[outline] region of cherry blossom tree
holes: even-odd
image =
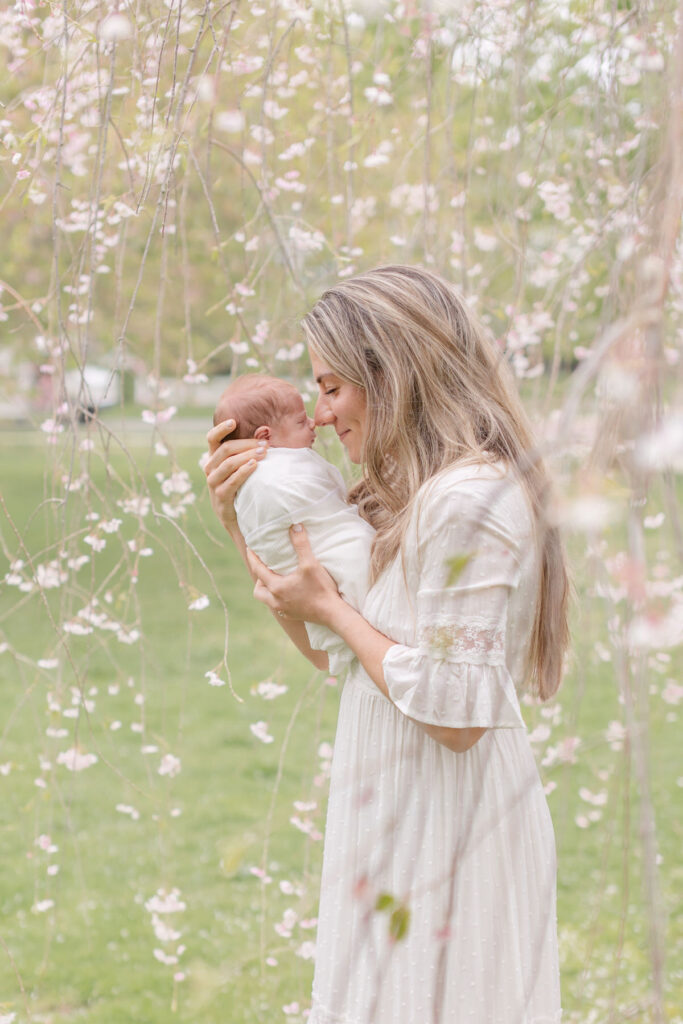
[[[44,456],[43,535],[15,520],[8,494],[0,495],[6,605],[0,624],[0,671],[40,713],[34,749],[35,787],[59,800],[61,773],[126,774],[100,736],[132,729],[162,819],[178,817],[171,790],[192,739],[148,726],[147,608],[139,596],[139,574],[163,564],[178,582],[188,628],[209,607],[225,616],[224,652],[212,665],[193,658],[190,672],[232,702],[244,696],[232,679],[228,606],[210,566],[192,538],[192,523],[210,516],[196,473],[175,444],[180,388],[199,390],[216,374],[260,369],[293,379],[312,394],[297,318],[329,282],[382,262],[423,263],[451,278],[496,337],[535,416],[539,439],[559,481],[557,515],[567,530],[580,593],[581,658],[568,663],[565,702],[527,708],[533,744],[555,812],[587,835],[618,827],[619,777],[636,781],[636,836],[623,824],[625,864],[637,859],[642,874],[651,983],[632,997],[642,1020],[671,1021],[666,970],[666,918],[654,802],[650,721],[673,714],[683,695],[677,672],[683,635],[683,531],[677,499],[683,467],[683,419],[680,414],[683,271],[680,231],[683,176],[683,20],[676,4],[486,0],[252,0],[116,3],[111,0],[17,0],[0,10],[0,154],[5,232],[0,287],[2,388],[9,401],[27,400]],[[267,846],[250,866],[262,898],[261,968],[277,966],[269,934],[304,962],[312,959],[315,887],[272,871]],[[170,1001],[177,1009],[186,974],[185,882],[170,869],[138,901],[149,917],[151,955],[168,974]],[[289,822],[309,851],[320,846],[331,747],[321,735],[309,789],[292,807]],[[48,922],[58,904],[59,849],[37,811],[31,856],[44,866],[31,908]],[[250,744],[272,746],[282,775],[289,740],[270,725],[267,709],[287,693],[287,682],[274,676],[255,687],[260,710],[245,729]],[[570,1010],[569,1021],[626,1020],[608,983],[597,989],[585,954],[577,960],[594,1007]],[[609,682],[616,709],[599,733],[582,733],[580,706],[598,673]],[[269,1016],[302,1021],[306,995],[296,992]],[[107,687],[90,682],[93,649],[112,666]],[[144,386],[144,408],[130,403],[120,382],[134,374]],[[17,997],[1,1020],[29,1019],[17,969]],[[141,808],[113,800],[106,813],[137,823]],[[96,395],[89,370],[105,366],[110,374]],[[11,626],[17,614],[37,624],[28,635]],[[597,750],[590,786],[577,772]],[[28,767],[1,763],[2,784]],[[128,436],[132,419],[145,438],[143,449]],[[102,408],[115,394],[123,417]],[[614,953],[617,965],[624,948],[624,923]],[[242,848],[225,852],[224,862],[246,857]],[[617,909],[626,922],[628,896]]]

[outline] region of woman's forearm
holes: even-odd
[[[329,672],[329,658],[326,652],[313,649],[310,644],[304,621],[284,618],[273,612],[274,617],[280,626],[285,631],[299,651],[318,669],[325,672]]]
[[[285,618],[273,613],[276,622],[285,631],[299,651],[318,669],[322,671],[329,671],[329,659],[326,652],[314,650],[310,644],[304,622]],[[228,532],[254,583],[257,579],[250,566],[247,557],[247,547],[243,536],[236,522],[228,531]]]
[[[247,548],[246,543],[237,523],[226,529],[248,571],[252,581],[256,582],[256,578],[249,564],[247,557]]]
[[[352,650],[369,676],[381,692],[391,701],[391,697],[384,677],[383,660],[388,651],[395,643],[376,630],[354,609],[341,599],[332,605],[327,625],[343,639]],[[434,726],[411,719],[435,741],[455,752],[463,752],[471,748],[479,740],[486,730],[482,728],[453,728]]]
[[[342,638],[358,658],[361,664],[374,683],[387,698],[391,699],[384,679],[383,660],[386,653],[395,643],[375,629],[350,605],[338,595],[331,604],[330,611],[325,624]]]

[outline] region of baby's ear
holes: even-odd
[[[253,435],[255,439],[260,440],[270,441],[272,432],[270,427],[266,425],[258,426]]]

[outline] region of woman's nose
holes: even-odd
[[[314,411],[314,422],[315,426],[322,426],[327,425],[332,422],[333,416],[323,396],[321,396],[317,399]]]

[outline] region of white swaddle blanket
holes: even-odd
[[[297,567],[297,559],[288,532],[291,525],[301,522],[306,528],[314,554],[332,576],[345,600],[359,611],[368,588],[371,547],[375,531],[358,513],[356,506],[348,505],[343,478],[337,469],[309,448],[270,448],[256,470],[239,489],[235,501],[235,509],[239,526],[247,544],[275,573],[288,574]],[[325,626],[305,623],[311,647],[328,653],[330,674],[337,675],[353,660],[353,653],[340,638]]]

